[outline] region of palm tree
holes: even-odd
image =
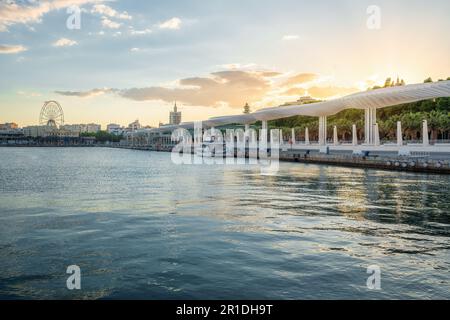
[[[415,140],[419,137],[421,130],[423,118],[423,114],[419,113],[411,113],[411,112],[402,115],[401,119],[404,129],[405,135],[411,139],[411,140]]]
[[[349,120],[345,118],[341,118],[334,122],[334,124],[339,128],[337,129],[341,132],[342,138],[342,140],[345,141],[347,140],[347,137],[351,137],[352,133],[352,127],[353,123]]]
[[[384,121],[379,121],[380,134],[380,138],[386,140],[394,140],[396,136],[396,132],[397,124],[396,117],[392,117]]]

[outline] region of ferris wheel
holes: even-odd
[[[60,126],[64,124],[64,115],[63,110],[61,106],[58,102],[54,101],[46,101],[42,107],[39,119],[39,124],[42,125],[52,126],[56,127]]]

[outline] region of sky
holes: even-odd
[[[15,122],[22,126],[37,124],[41,107],[45,101],[55,100],[62,104],[67,124],[90,123],[127,125],[138,118],[142,125],[157,126],[160,122],[167,123],[170,110],[176,100],[184,121],[202,120],[211,117],[241,113],[246,102],[255,110],[297,100],[300,96],[309,95],[321,99],[330,99],[363,90],[382,83],[388,77],[404,79],[407,84],[421,82],[430,75],[434,80],[450,77],[450,18],[450,0],[317,0],[313,1],[291,0],[167,0],[163,1],[121,0],[113,1],[91,0],[0,0],[0,122]]]

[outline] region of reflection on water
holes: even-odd
[[[175,166],[170,161],[170,154],[108,149],[0,148],[0,298],[139,298],[143,299],[178,298],[292,299],[403,298],[450,298],[450,249],[449,176],[442,176],[283,163],[277,175],[261,176],[258,168],[231,166]],[[82,291],[73,292],[66,289],[66,266],[78,264],[82,271]],[[366,268],[375,264],[382,268],[382,291],[368,291]]]

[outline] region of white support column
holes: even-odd
[[[366,109],[365,110],[365,143],[371,145],[375,144],[375,131],[374,129],[377,122],[376,119],[376,109],[375,107],[371,107]]]
[[[319,135],[318,140],[318,144],[321,145],[323,144],[323,118],[321,117],[319,117],[319,126],[318,133]]]
[[[338,137],[337,126],[334,126],[333,129],[333,143],[334,145],[338,145],[339,144],[338,139]]]
[[[211,127],[210,129],[210,133],[211,135],[210,139],[213,139],[213,136],[215,140],[215,127]]]
[[[379,128],[377,123],[376,114],[377,109],[376,108],[372,108],[371,115],[371,121],[373,130],[372,135],[372,143],[378,145],[380,144],[379,139]]]
[[[309,134],[309,129],[307,128],[305,128],[305,145],[310,145]]]
[[[296,144],[295,129],[296,128],[292,128],[291,133],[292,137],[291,138],[292,145],[295,145]]]
[[[262,129],[260,133],[260,145],[261,143],[262,142],[266,144],[267,144],[268,140],[268,122],[266,121],[262,121]]]
[[[357,146],[358,143],[357,132],[356,124],[353,124],[352,129],[352,144],[353,146]]]
[[[319,119],[319,145],[326,145],[327,139],[327,117],[325,116],[320,116]]]
[[[379,128],[378,123],[375,123],[374,126],[374,139],[373,143],[375,146],[379,146],[380,145]]]
[[[397,124],[397,145],[399,146],[403,146],[403,141],[402,132],[401,121],[398,121]]]
[[[246,147],[247,147],[247,144],[250,139],[250,126],[249,124],[245,124],[244,139]]]
[[[429,146],[429,141],[428,128],[428,124],[427,120],[423,120],[423,134],[422,132],[423,140],[423,146]]]
[[[262,121],[262,129],[266,129],[267,131],[268,127],[268,122],[266,121]]]

